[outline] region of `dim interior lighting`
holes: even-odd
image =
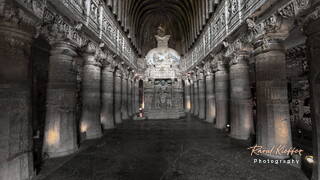
[[[313,156],[309,155],[310,156],[306,156],[305,159],[308,163],[313,164],[314,163],[314,159]]]
[[[187,104],[187,109],[190,110],[191,108],[191,103],[189,101]]]
[[[230,126],[231,125],[227,124],[226,127],[229,128]]]
[[[58,143],[59,139],[59,134],[57,130],[56,129],[52,129],[48,131],[47,142],[49,145],[53,145]]]
[[[276,143],[277,144],[286,144],[288,142],[289,138],[289,126],[288,121],[281,117],[277,118],[279,119],[276,119],[275,124],[276,125],[274,125],[276,129],[275,133],[275,137],[278,137],[275,139]]]
[[[82,122],[80,129],[82,133],[86,132],[88,127],[87,128],[87,124],[83,123]]]

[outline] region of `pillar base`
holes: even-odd
[[[85,138],[86,140],[97,139],[102,137],[103,135],[99,133],[100,134],[89,135],[91,136],[86,135]]]
[[[78,152],[79,149],[77,148],[75,149],[70,150],[59,152],[46,152],[50,159],[51,158],[56,158],[70,155],[74,153]]]
[[[250,136],[246,136],[236,135],[229,134],[229,138],[230,137],[234,139],[241,140],[249,140],[250,138]]]

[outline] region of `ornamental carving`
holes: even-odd
[[[123,33],[121,28],[117,26],[117,22],[110,11],[106,6],[103,6],[99,0],[93,0],[89,1],[87,0],[57,0],[53,1],[43,0],[13,0],[15,1],[9,0],[3,2],[0,9],[0,16],[7,22],[9,21],[15,23],[24,28],[37,27],[37,38],[40,34],[45,37],[51,42],[63,40],[69,40],[79,47],[82,47],[86,42],[88,38],[86,35],[79,33],[81,26],[85,26],[91,33],[96,38],[107,44],[113,52],[125,60],[131,63],[132,66],[136,67],[136,56],[135,51],[133,51],[129,41],[124,33]],[[58,15],[52,7],[63,7],[71,14],[80,17],[76,20],[71,18],[67,20]],[[84,24],[78,23],[79,19],[83,20]],[[15,7],[16,2],[22,9]],[[27,14],[32,14],[33,16],[28,17]],[[48,5],[53,5],[49,9]]]
[[[19,28],[28,32],[33,33],[34,28],[33,28],[36,23],[36,21],[34,20],[25,13],[22,9],[18,8],[16,4],[13,3],[15,2],[6,1],[1,4],[0,15],[0,20],[4,22],[16,25]]]
[[[272,16],[268,18],[263,22],[266,33],[276,33],[281,27],[282,22],[281,18],[277,17],[279,16],[273,15]]]
[[[310,7],[310,0],[292,0],[281,7],[269,17],[267,19],[257,22],[252,15],[257,10],[268,2],[267,0],[227,0],[226,3],[220,3],[215,14],[209,22],[209,25],[204,30],[202,34],[204,36],[210,33],[210,46],[201,50],[201,46],[204,44],[202,38],[198,39],[191,51],[186,57],[187,65],[186,69],[191,68],[202,61],[206,56],[212,52],[224,42],[230,32],[242,26],[242,24],[235,21],[241,21],[247,24],[249,32],[244,42],[254,42],[259,39],[265,42],[269,41],[267,36],[270,35],[275,36],[275,38],[282,39],[286,38],[290,29],[293,24],[293,18],[298,17],[305,10]],[[303,22],[307,23],[310,19],[315,19],[319,17],[319,13],[316,11]],[[238,20],[234,18],[237,14],[240,8],[241,10],[241,16]],[[269,43],[263,43],[267,46]],[[233,19],[232,23],[229,22]]]

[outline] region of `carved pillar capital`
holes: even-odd
[[[103,61],[107,60],[107,55],[103,50],[101,47],[99,48],[97,48],[95,56],[96,56],[96,60],[98,63],[99,61],[101,65],[103,62]]]
[[[116,77],[120,77],[121,79],[122,75],[122,72],[118,67],[115,71],[115,75]]]
[[[319,35],[320,33],[320,6],[314,9],[316,10],[313,11],[308,15],[306,17],[303,21],[303,28],[304,32],[307,36],[311,36],[316,34]]]
[[[199,80],[203,80],[204,78],[204,72],[202,68],[200,69],[198,69],[197,74],[197,79]]]
[[[283,43],[282,45],[282,40],[280,40],[276,38],[273,39],[269,38],[265,38],[267,39],[262,39],[255,42],[254,48],[254,53],[255,55],[268,52],[271,51],[280,51],[284,52],[285,50]]]
[[[237,64],[248,65],[249,52],[243,51],[242,52],[238,52],[234,54],[236,55],[230,60],[229,65],[230,66],[236,65]]]
[[[218,62],[217,60],[217,69],[215,70],[220,71],[227,71],[227,62],[223,60],[219,60]]]
[[[115,65],[113,61],[111,61],[111,62],[106,59],[102,62],[102,68],[106,71],[110,72],[114,72],[115,70]]]
[[[215,72],[215,70],[213,66],[213,61],[208,61],[204,66],[205,77],[206,76],[213,76]]]
[[[100,54],[98,49],[96,45],[93,42],[89,41],[81,48],[81,52],[84,59],[84,65],[91,65],[100,67],[103,65],[101,64],[102,58],[106,58],[102,53]]]
[[[253,49],[253,45],[252,47],[251,42],[250,44],[246,35],[243,35],[237,39],[227,47],[229,48],[225,54],[225,58],[226,56],[229,60],[229,64],[230,66],[241,63],[241,64],[245,64],[246,62],[247,57],[249,57]]]
[[[88,41],[81,49],[82,53],[85,54],[95,55],[97,50],[96,46],[92,41]]]
[[[128,78],[128,74],[125,70],[123,71],[122,72],[122,79],[127,80]]]
[[[249,31],[248,38],[248,42],[252,42],[255,45],[260,42],[265,42],[270,40],[274,40],[281,41],[286,39],[290,33],[290,31],[292,28],[294,24],[294,19],[284,18],[281,14],[277,13],[278,14],[273,14],[269,17],[265,19],[258,23],[251,19],[247,19],[246,21],[248,26]]]
[[[0,48],[4,50],[5,54],[12,56],[19,57],[29,57],[31,53],[30,51],[34,33],[35,31],[34,24],[36,23],[35,20],[28,16],[23,10],[18,7],[14,1],[6,1],[4,0],[0,2],[0,42],[1,40]]]
[[[77,55],[76,50],[76,46],[72,43],[68,41],[60,41],[58,42],[57,42],[53,45],[52,46],[51,55],[53,52],[53,54],[57,53],[58,54],[64,54],[69,55],[73,57]]]
[[[190,77],[193,82],[195,82],[197,77],[196,78],[197,74],[196,76],[196,71],[192,70],[190,73]]]
[[[0,3],[0,25],[12,28],[19,29],[20,31],[24,31],[32,34],[36,32],[35,26],[37,22],[33,17],[29,16],[29,14],[25,13],[25,11],[18,6],[17,3],[11,0],[2,0]]]

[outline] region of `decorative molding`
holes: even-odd
[[[36,37],[43,35],[51,42],[63,40],[67,40],[73,43],[78,47],[83,47],[88,39],[98,39],[108,45],[108,48],[124,60],[133,67],[137,69],[136,64],[137,56],[131,45],[129,40],[126,36],[108,8],[99,0],[84,1],[76,0],[56,0],[52,1],[42,0],[4,0],[0,5],[0,15],[7,21],[14,22],[21,24],[20,22],[27,22],[23,24],[33,25],[29,27],[36,27],[37,31]],[[17,3],[25,9],[26,13],[17,7],[11,8],[7,4],[13,5]],[[67,13],[72,15],[68,21],[62,17]],[[86,30],[92,31],[89,33],[80,33],[84,26],[86,26]],[[52,11],[57,8],[61,10],[62,14]]]
[[[185,55],[186,63],[186,70],[187,70],[195,66],[206,58],[206,56],[223,46],[228,48],[227,55],[234,51],[235,45],[227,42],[226,38],[244,24],[247,24],[249,32],[244,42],[249,43],[257,41],[259,39],[265,42],[269,41],[268,38],[273,38],[282,39],[286,38],[293,23],[294,19],[301,15],[304,12],[311,7],[311,0],[292,0],[282,6],[268,18],[258,22],[257,23],[252,14],[265,4],[268,1],[262,0],[250,0],[246,1],[230,0],[225,0],[224,3],[220,3],[214,16],[210,20],[208,24],[205,28],[192,49]],[[309,19],[314,19],[319,17],[319,9],[312,14]],[[204,43],[206,48],[201,47]],[[209,44],[205,41],[211,42]],[[265,43],[263,44],[267,45],[269,44]]]

